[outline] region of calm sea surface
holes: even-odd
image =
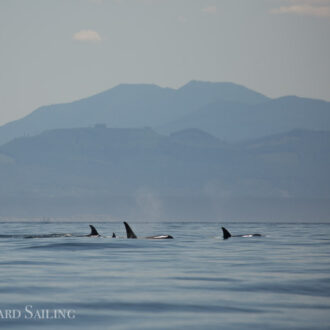
[[[89,233],[88,223],[1,223],[0,242],[0,329],[209,329],[330,329],[330,224],[195,223],[130,223],[137,236],[168,234],[174,235],[175,240],[126,239],[123,223],[102,222],[96,223],[91,222],[104,237],[78,237]],[[220,225],[224,225],[234,234],[263,233],[263,237],[221,239]],[[111,239],[112,232],[116,232],[119,238]],[[51,236],[46,234],[60,234]]]

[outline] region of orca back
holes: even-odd
[[[262,235],[258,233],[252,234],[236,235],[231,235],[231,234],[226,228],[222,227],[221,226],[223,233],[223,239],[227,239],[231,237],[261,237]]]
[[[124,222],[125,228],[126,228],[127,238],[134,239],[138,238],[137,237],[131,228],[128,224],[129,223]]]

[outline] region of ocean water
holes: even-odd
[[[168,234],[175,236],[173,240],[126,239],[123,223],[103,222],[93,223],[103,237],[81,237],[90,231],[87,223],[1,223],[0,242],[0,329],[235,329],[330,329],[330,224],[211,223],[130,223],[137,236]],[[222,224],[234,234],[263,233],[263,237],[239,237],[223,240],[220,230]],[[115,239],[111,238],[113,231],[120,237]]]

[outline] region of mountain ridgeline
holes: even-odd
[[[136,128],[151,127],[159,133],[168,134],[188,128],[198,128],[221,139],[232,141],[261,137],[267,135],[281,133],[295,129],[330,130],[330,102],[294,97],[284,97],[277,99],[272,99],[242,86],[230,83],[216,83],[193,81],[178,89],[162,88],[158,86],[141,84],[133,85],[123,84],[101,93],[75,102],[41,107],[22,119],[7,124],[0,127],[0,145],[18,137],[35,135],[49,129],[87,127],[92,127],[97,123],[103,123],[112,128]]]

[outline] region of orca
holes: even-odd
[[[67,233],[55,233],[53,234],[48,234],[24,235],[8,235],[8,237],[23,238],[31,239],[38,238],[49,238],[66,237],[70,237],[74,235]],[[4,235],[1,235],[1,237],[4,237]]]
[[[0,238],[24,238],[28,239],[41,238],[48,238],[67,237],[101,237],[101,236],[93,225],[89,225],[91,230],[90,234],[84,235],[80,235],[68,233],[61,233],[45,234],[41,234],[21,235],[0,235]],[[116,234],[114,232],[112,236],[111,237],[116,238]]]
[[[91,233],[85,236],[90,237],[101,237],[101,236],[93,225],[89,225],[91,229]],[[116,238],[116,235],[113,231],[112,238]]]
[[[91,229],[91,230],[90,234],[86,235],[88,237],[95,237],[93,236],[97,237],[100,237],[101,235],[97,232],[96,228],[92,225],[89,225]]]
[[[125,227],[128,240],[129,239],[137,239],[137,237],[131,228],[128,224],[127,222],[124,222]]]
[[[231,234],[226,228],[222,227],[221,226],[223,233],[223,238],[224,240],[229,238],[232,237],[259,237],[263,235],[257,233],[253,234],[236,235],[231,235]]]
[[[137,239],[137,237],[136,235],[128,224],[129,223],[125,222],[124,223],[126,230],[127,238],[130,239]],[[169,235],[158,235],[154,236],[144,237],[147,239],[173,239],[173,236]]]

